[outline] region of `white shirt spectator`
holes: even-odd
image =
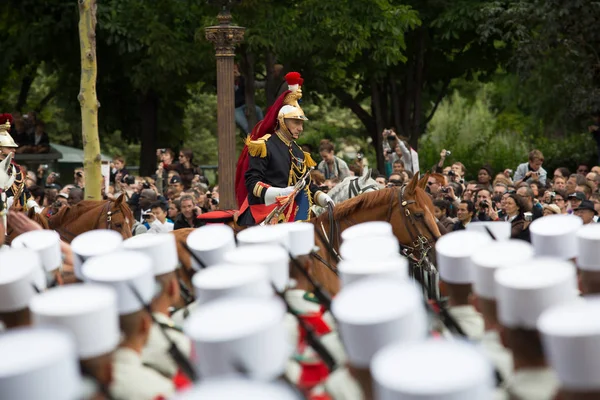
[[[149,228],[148,233],[167,233],[173,231],[174,227],[174,223],[167,221],[166,220],[164,224],[157,219],[155,219],[150,225],[150,230]]]

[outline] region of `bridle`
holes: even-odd
[[[403,185],[398,190],[398,205],[400,213],[404,215],[403,222],[410,237],[411,245],[400,245],[402,255],[408,258],[411,264],[410,275],[420,280],[427,289],[429,296],[434,296],[437,292],[437,272],[429,260],[428,256],[437,239],[434,233],[424,220],[426,216],[412,213],[408,207],[412,204],[416,204],[415,200],[405,200],[405,192],[407,185]],[[341,220],[336,220],[333,216],[333,206],[328,210],[329,218],[329,236],[325,231],[323,223],[315,227],[317,235],[324,244],[328,253],[338,262],[341,258],[336,248],[336,240],[339,248],[341,240],[339,224]],[[391,222],[394,209],[395,192],[392,190],[389,204],[386,221]],[[312,256],[332,271],[337,274],[337,270],[318,254],[313,251]],[[431,240],[421,231],[417,222],[423,222],[431,238]],[[357,224],[349,218],[344,218],[350,226]]]
[[[377,190],[380,188],[375,184],[368,185],[362,188],[359,186],[359,182],[360,178],[358,177],[356,178],[351,180],[348,187],[348,198],[356,197],[357,196],[368,191]]]
[[[123,212],[119,209],[112,211],[111,208],[111,202],[107,202],[104,206],[96,222],[91,229],[98,229],[103,220],[103,216],[106,215],[106,219],[105,221],[107,225],[106,229],[112,230],[112,218],[114,215]],[[62,239],[69,242],[74,239],[77,235],[64,228],[58,228],[54,230],[60,235]],[[52,229],[51,223],[51,219],[48,219],[49,224]],[[69,235],[70,239],[66,236],[64,235]]]

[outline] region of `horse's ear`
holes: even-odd
[[[425,189],[427,185],[428,180],[430,176],[430,173],[428,172],[419,180],[418,185],[418,187],[422,189]]]
[[[413,177],[408,184],[406,188],[406,192],[407,194],[411,194],[415,192],[417,187],[419,187],[419,176],[417,171]]]
[[[115,204],[116,206],[120,206],[124,201],[125,197],[125,193],[123,193],[116,199]]]
[[[35,208],[32,207],[31,209],[30,207],[27,214],[29,219],[33,219],[33,218],[35,214]]]
[[[360,178],[361,182],[362,182],[366,183],[369,178],[371,174],[371,169],[369,168],[363,168],[363,172],[361,177]]]

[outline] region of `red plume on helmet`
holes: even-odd
[[[285,79],[288,85],[297,85],[295,84],[301,85],[303,81],[299,72],[289,72],[289,73],[285,75]]]
[[[13,122],[13,118],[11,114],[9,113],[3,113],[5,114],[0,114],[0,124],[5,124],[7,120],[12,126]]]
[[[287,90],[280,95],[269,109],[263,120],[259,121],[253,129],[249,136],[249,140],[256,140],[266,135],[275,131],[279,111],[284,104],[285,97],[292,91]],[[249,158],[247,145],[245,145],[239,157],[236,169],[235,184],[236,199],[240,208],[247,196],[248,192],[245,183],[245,174],[249,167]],[[300,87],[304,81],[299,72],[290,72],[284,76],[288,86],[299,85]]]

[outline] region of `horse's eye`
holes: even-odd
[[[415,212],[415,214],[414,215],[419,218],[423,218],[424,217],[424,213],[422,212]]]
[[[119,229],[121,229],[122,228],[122,224],[115,224],[115,226]]]

